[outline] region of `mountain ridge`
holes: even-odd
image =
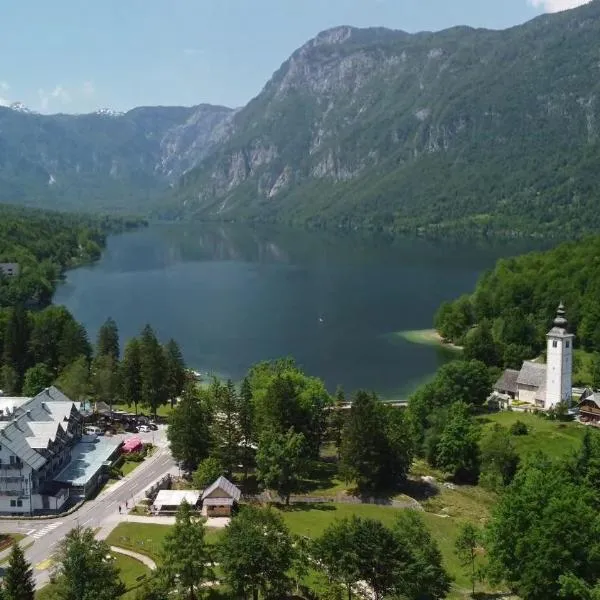
[[[537,18],[504,31],[458,27],[436,32],[409,33],[384,29],[359,29],[343,26],[324,31],[295,51],[272,76],[258,96],[233,116],[228,135],[201,164],[183,175],[176,193],[181,213],[210,218],[280,221],[303,225],[400,230],[439,230],[474,226],[484,230],[536,230],[547,234],[566,222],[572,230],[584,225],[600,226],[591,190],[600,181],[590,170],[598,157],[598,85],[593,74],[599,69],[600,1],[576,9]],[[546,165],[536,164],[546,154]]]

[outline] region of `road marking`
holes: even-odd
[[[36,570],[40,570],[41,571],[49,569],[53,564],[52,560],[48,558],[42,561],[35,566]]]
[[[92,518],[89,519],[83,523],[83,526],[87,525],[86,524],[91,522],[92,520]]]
[[[46,526],[35,533],[34,533],[32,537],[37,540],[44,536],[63,524],[63,522],[55,522],[57,523],[53,523],[46,525]]]
[[[37,529],[32,529],[28,531],[27,531],[26,535],[28,536],[35,532],[36,530]]]

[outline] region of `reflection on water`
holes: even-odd
[[[435,243],[420,239],[387,240],[289,230],[203,224],[156,225],[141,231],[111,238],[99,264],[71,271],[56,295],[55,302],[66,304],[93,335],[108,316],[115,318],[125,339],[137,333],[149,321],[165,341],[171,336],[181,343],[187,361],[193,368],[239,379],[253,362],[291,355],[309,372],[324,378],[330,390],[340,383],[348,391],[364,387],[390,397],[403,396],[430,375],[449,355],[442,350],[398,340],[390,341],[387,332],[430,328],[435,311],[441,302],[471,290],[480,272],[492,266],[498,257],[517,254],[528,249],[527,245],[467,245]]]

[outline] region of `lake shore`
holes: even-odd
[[[413,330],[394,332],[393,335],[411,343],[423,345],[436,346],[450,349],[456,351],[462,351],[463,347],[444,341],[436,329],[423,329],[421,330]]]

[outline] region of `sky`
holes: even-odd
[[[239,107],[258,94],[271,75],[293,51],[321,31],[338,25],[381,26],[413,32],[424,30],[432,31],[458,25],[501,29],[521,23],[545,12],[555,12],[583,4],[588,0],[101,0],[0,0],[0,105],[20,101],[33,110],[44,113],[81,113],[106,108],[122,111],[141,105],[195,105],[203,102]]]

